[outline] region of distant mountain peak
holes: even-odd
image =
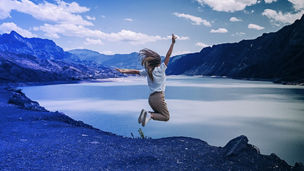
[[[15,31],[13,30],[9,33],[12,35],[17,35],[22,36]]]
[[[48,39],[34,38],[26,38],[21,35],[15,31],[11,31],[9,34],[7,33],[0,35],[0,52],[8,52],[18,54],[27,54],[38,57],[44,59],[60,59],[64,57],[64,52],[62,48],[56,45],[53,41]]]
[[[19,39],[23,39],[24,37],[20,35],[20,34],[13,30],[14,31],[11,31],[9,35],[13,36],[14,37],[19,40]]]

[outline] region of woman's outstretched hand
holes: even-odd
[[[174,44],[177,38],[173,33],[172,36],[172,43]]]
[[[116,72],[117,71],[124,74],[139,74],[140,73],[139,70],[133,69],[122,69],[116,68]]]
[[[115,70],[121,73],[123,73],[123,69],[116,68]]]

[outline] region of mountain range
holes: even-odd
[[[98,78],[115,77],[119,75],[116,71],[102,65],[86,65],[80,62],[74,62],[65,60],[70,54],[57,45],[52,41],[47,39],[33,38],[25,38],[13,30],[10,34],[6,34],[0,35],[0,82],[36,82],[57,81],[78,80]]]
[[[275,82],[286,83],[304,83],[304,15],[300,20],[296,20],[293,24],[284,27],[278,31],[273,33],[265,33],[256,39],[250,40],[243,40],[237,43],[225,43],[203,48],[200,52],[180,55],[172,57],[168,66],[167,75],[178,75],[182,74],[187,75],[224,76],[231,78],[261,80],[271,80]],[[53,81],[80,80],[122,76],[113,69],[115,68],[130,68],[141,69],[139,53],[106,55],[87,49],[77,49],[65,51],[51,40],[38,38],[26,38],[14,31],[10,33],[0,35],[0,82],[30,82]]]
[[[252,40],[243,40],[237,43],[226,43],[204,48],[199,52],[197,53],[186,54],[173,57],[168,65],[167,74],[172,75],[177,75],[182,74],[189,75],[224,76],[232,78],[243,79],[266,80],[271,80],[275,82],[286,83],[304,83],[304,15],[300,20],[296,20],[293,24],[284,27],[278,31],[273,33],[265,33],[261,36]]]
[[[76,49],[68,51],[71,55],[67,55],[66,57],[67,59],[71,59],[74,61],[83,61],[91,63],[92,62],[100,65],[100,64],[108,67],[117,68],[125,68],[142,69],[142,67],[140,63],[140,59],[141,59],[138,53],[134,52],[129,54],[118,54],[108,55],[102,54],[98,52],[86,49]]]

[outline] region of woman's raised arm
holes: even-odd
[[[117,71],[121,73],[128,74],[139,74],[140,73],[139,70],[131,69],[122,69],[116,68]]]
[[[166,57],[164,61],[165,65],[167,66],[169,62],[170,57],[172,53],[176,38],[177,38],[173,33],[172,35],[172,42],[168,51],[166,55]]]

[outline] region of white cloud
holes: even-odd
[[[36,35],[27,30],[21,28],[16,25],[15,23],[11,22],[5,22],[7,23],[2,23],[0,26],[0,33],[10,33],[11,31],[15,31],[24,37],[36,37]]]
[[[265,9],[263,13],[261,14],[263,15],[270,19],[270,20],[274,25],[278,25],[278,23],[289,24],[293,23],[295,20],[299,19],[303,16],[304,12],[304,0],[288,0],[291,4],[292,2],[293,8],[296,10],[293,12],[288,12],[284,13],[280,11],[276,11],[271,9]]]
[[[249,24],[248,27],[249,29],[262,30],[264,29],[264,27],[254,24]]]
[[[189,37],[185,36],[174,35],[177,37],[177,40],[189,40]],[[169,40],[173,38],[172,37],[171,34],[169,37],[168,35],[165,39]]]
[[[264,3],[270,3],[278,1],[276,0],[263,0],[266,2]]]
[[[228,20],[231,22],[238,22],[242,21],[242,20],[236,17],[232,17]]]
[[[96,18],[92,16],[87,16],[85,17],[89,20],[93,20],[92,21],[96,20]]]
[[[104,38],[110,41],[124,41],[129,42],[133,44],[144,44],[148,42],[154,42],[160,40],[167,39],[157,35],[156,36],[146,35],[148,34],[134,32],[130,30],[124,30],[124,29],[119,32],[115,33],[104,33],[103,37],[100,38]]]
[[[293,4],[294,9],[298,11],[300,10],[304,10],[304,1],[302,0],[288,0],[289,2]]]
[[[176,12],[172,14],[178,17],[187,19],[191,21],[193,25],[200,25],[202,24],[209,27],[211,26],[211,23],[208,21],[199,17],[187,14],[182,13],[178,13]]]
[[[77,14],[82,13],[89,11],[89,9],[85,7],[79,6],[78,3],[74,2],[71,3],[67,3],[61,0],[57,0],[55,4],[47,2],[48,1],[43,1],[43,3],[37,4],[34,3],[28,0],[17,1],[15,0],[1,0],[0,3],[0,19],[4,19],[8,17],[10,17],[10,12],[13,10],[23,13],[28,14],[39,20],[44,21],[50,21],[60,23],[70,23],[89,26],[93,25],[92,23],[82,18],[84,17],[81,16]]]
[[[250,15],[248,14],[253,14],[254,12],[254,10],[249,11],[247,10],[243,10],[244,13]]]
[[[177,38],[177,40],[189,40],[190,38],[186,36],[181,36],[175,35]],[[171,40],[171,35],[170,38]]]
[[[246,34],[243,32],[237,32],[231,35],[234,36],[242,36]]]
[[[124,20],[129,22],[133,22],[134,20],[131,18],[125,18]]]
[[[300,11],[296,13],[284,13],[284,14],[280,11],[277,12],[277,11],[270,9],[265,9],[263,13],[261,14],[267,17],[273,22],[277,22],[286,24],[290,24],[294,22],[296,19],[300,19],[303,14],[304,14],[304,10]]]
[[[101,40],[100,39],[96,39],[86,38],[85,44],[88,45],[102,45],[103,44]]]
[[[175,51],[177,52],[174,51],[172,56],[182,55],[185,54],[192,53],[192,52],[187,50],[185,51]]]
[[[107,55],[113,55],[116,54],[112,51],[99,51],[99,53]]]
[[[104,41],[102,40],[113,41],[124,41],[133,44],[142,44],[150,42],[154,42],[160,40],[169,40],[168,36],[150,35],[142,33],[124,29],[118,32],[106,33],[100,30],[88,28],[94,24],[89,21],[97,19],[92,16],[87,16],[84,19],[80,14],[84,13],[90,10],[89,8],[81,6],[77,2],[67,3],[62,0],[56,0],[54,4],[46,1],[42,1],[41,3],[35,3],[29,0],[23,0],[19,1],[15,0],[0,0],[0,19],[4,19],[9,17],[12,10],[16,11],[30,15],[38,20],[49,22],[37,27],[32,28],[35,31],[43,31],[45,35],[51,38],[59,38],[62,36],[67,36],[76,37],[87,38],[87,43],[101,43],[97,40]],[[25,30],[21,30],[19,27],[19,32],[27,36],[32,36],[33,34]],[[180,40],[185,40],[190,39],[187,37],[180,37]],[[17,28],[14,29],[18,32]]]
[[[245,6],[250,6],[255,4],[259,2],[256,0],[196,0],[197,2],[203,6],[203,5],[207,5],[211,7],[213,10],[217,11],[232,12],[244,10],[247,7]]]
[[[58,24],[52,25],[48,24],[44,24],[44,25],[34,29],[36,30],[40,30],[46,33],[46,37],[47,36],[54,38],[59,38],[60,36],[61,35],[75,37],[75,36],[80,37],[99,39],[103,40],[112,41],[123,41],[128,42],[132,44],[144,44],[149,42],[153,42],[161,40],[166,40],[171,39],[171,36],[167,36],[163,37],[158,35],[149,35],[142,33],[129,30],[122,29],[122,30],[118,32],[106,33],[100,30],[96,30],[90,29],[84,26],[80,26],[72,24]],[[179,40],[185,40],[190,39],[187,37],[181,36],[178,36]]]
[[[229,31],[225,28],[220,28],[216,29],[211,29],[210,33],[226,33]]]
[[[211,45],[208,45],[202,42],[198,42],[194,45],[199,47],[202,48],[209,47]]]
[[[0,0],[0,19],[4,19],[10,17],[10,13],[12,6],[11,8],[11,4],[10,1]]]

